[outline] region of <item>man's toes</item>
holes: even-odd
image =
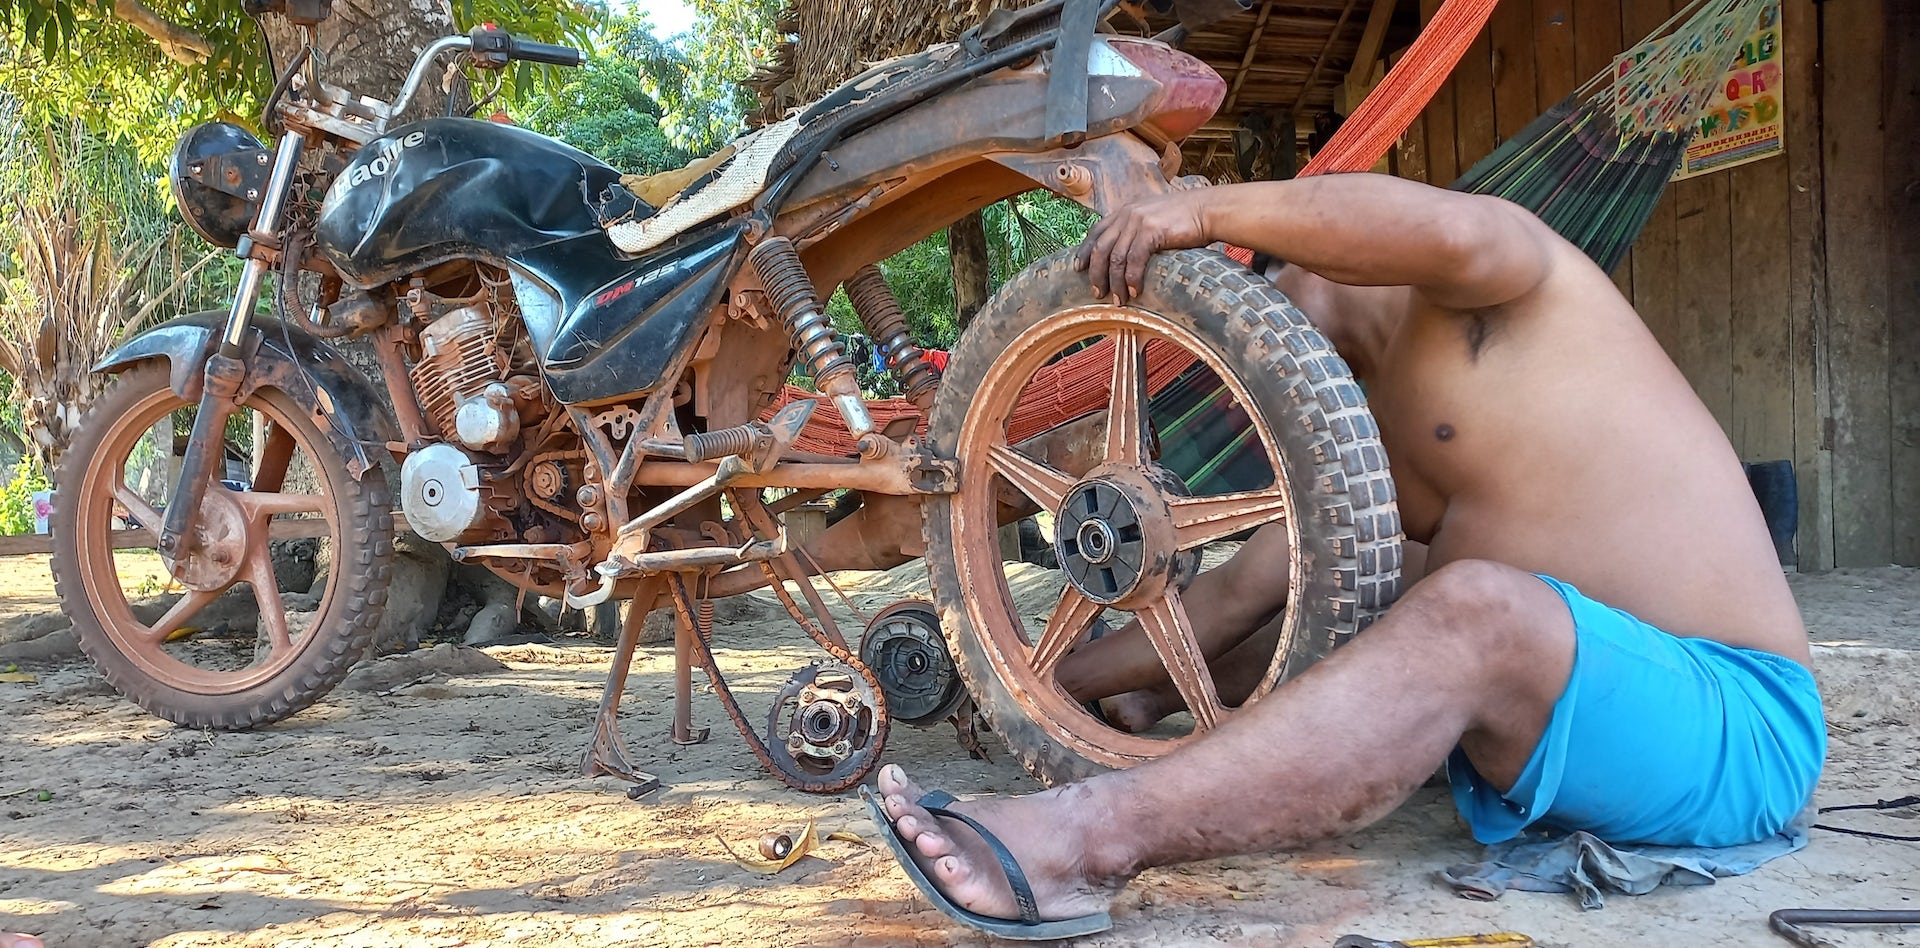
[[[905,826],[902,827],[902,835],[923,857],[936,858],[955,852],[952,839],[937,829],[932,822],[913,817],[907,817],[902,824],[912,824],[911,836]]]
[[[896,764],[889,764],[880,769],[877,782],[883,794],[890,796],[900,796],[910,801],[917,801],[926,794],[906,774],[902,768]]]
[[[942,890],[949,893],[956,893],[971,880],[971,870],[964,862],[955,856],[950,855],[935,859],[933,864],[935,877]]]

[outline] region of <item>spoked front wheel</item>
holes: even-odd
[[[1219,724],[1365,626],[1398,592],[1399,518],[1377,430],[1345,365],[1299,310],[1269,284],[1213,252],[1187,251],[1155,257],[1137,299],[1125,306],[1096,298],[1066,253],[1041,260],[1007,284],[971,325],[954,352],[930,420],[928,444],[961,465],[959,493],[929,500],[924,519],[934,595],[964,678],[992,724],[1032,773],[1052,784],[1157,758]],[[1186,708],[1144,733],[1127,733],[1096,714],[1062,684],[1060,670],[1099,627],[1118,629],[1136,619],[1158,661],[1148,672]],[[1263,581],[1286,590],[1285,603],[1257,635],[1222,639],[1195,628],[1187,599],[1197,574],[1227,558],[1232,541],[1264,529],[1284,532],[1262,534],[1261,549],[1282,549],[1284,562],[1256,564]],[[1002,561],[999,530],[1009,519],[1036,512],[1051,520],[1060,569],[1050,574]]]
[[[116,690],[156,715],[193,728],[243,729],[283,718],[309,705],[336,685],[363,653],[383,612],[392,546],[390,503],[383,476],[376,470],[356,481],[316,423],[282,392],[263,386],[244,398],[230,421],[218,480],[207,485],[187,552],[171,558],[157,554],[158,536],[177,463],[170,462],[176,437],[190,429],[193,403],[171,391],[166,364],[153,361],[128,370],[91,406],[59,468],[53,521],[53,576],[82,648]],[[290,609],[273,566],[270,541],[274,535],[321,538],[331,559],[311,609]]]

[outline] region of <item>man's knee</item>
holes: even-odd
[[[1493,561],[1468,559],[1452,561],[1428,574],[1403,599],[1402,606],[1411,603],[1428,615],[1435,634],[1461,639],[1490,656],[1514,656],[1545,646],[1557,650],[1560,643],[1550,641],[1558,625],[1571,626],[1559,597],[1533,574]]]

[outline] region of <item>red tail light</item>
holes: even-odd
[[[1204,62],[1164,44],[1147,40],[1105,36],[1104,41],[1116,52],[1162,86],[1160,97],[1153,105],[1145,126],[1173,141],[1183,140],[1214,116],[1225,96],[1227,85],[1224,79]]]

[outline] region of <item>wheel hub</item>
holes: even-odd
[[[166,561],[171,574],[180,584],[192,590],[208,592],[218,591],[232,583],[245,562],[247,549],[247,525],[244,513],[227,488],[212,484],[205,492],[186,554]]]
[[[1056,514],[1055,545],[1060,565],[1070,583],[1090,600],[1106,605],[1115,605],[1151,598],[1164,589],[1174,553],[1171,517],[1159,486],[1148,472],[1137,470],[1097,471],[1068,492]]]
[[[918,600],[903,600],[880,611],[870,623],[861,641],[860,660],[872,670],[881,683],[890,716],[896,721],[912,725],[936,724],[950,715],[965,696],[965,689],[947,648],[933,604]]]

